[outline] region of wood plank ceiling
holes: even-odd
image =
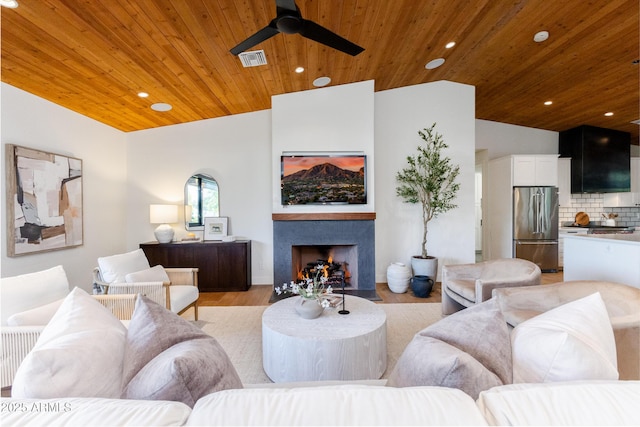
[[[246,69],[228,50],[269,23],[275,16],[275,0],[148,0],[114,1],[76,0],[20,0],[18,9],[1,8],[2,81],[123,131],[132,131],[271,108],[271,95],[313,89],[312,81],[321,76],[330,76],[331,86],[373,79],[376,91],[440,80],[447,80],[476,86],[476,118],[557,131],[587,124],[631,132],[633,143],[638,144],[639,125],[629,123],[640,118],[639,75],[639,2],[635,0],[428,0],[296,0],[304,18],[317,22],[366,49],[355,58],[297,35],[279,34],[253,48],[264,49],[268,65]],[[171,112],[156,112],[148,107],[157,101],[173,105]],[[446,59],[445,65],[433,70],[424,69],[427,62],[439,57]],[[533,42],[535,32],[547,30],[551,37],[544,43]],[[138,98],[139,90],[150,93],[148,98]],[[293,72],[298,65],[306,68],[302,74]],[[445,46],[451,40],[458,44],[447,50]]]

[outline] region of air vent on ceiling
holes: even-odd
[[[259,50],[255,51],[243,52],[238,55],[244,67],[253,67],[257,66],[266,65],[267,63],[266,57],[263,50]]]

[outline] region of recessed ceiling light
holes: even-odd
[[[304,67],[296,67],[295,70],[296,73],[300,73],[304,72]]]
[[[173,108],[172,107],[170,104],[164,103],[155,103],[151,105],[151,109],[155,110],[153,111],[164,112],[169,111]]]
[[[328,77],[324,76],[325,77],[321,77],[317,78],[313,81],[313,85],[317,87],[322,87],[328,85],[331,81],[332,80]]]
[[[615,114],[612,112],[607,112],[603,115],[610,117],[608,116],[612,116]]]
[[[142,98],[145,98],[149,96],[149,94],[145,92],[139,92],[137,95]]]
[[[552,101],[548,100],[550,101],[546,101],[545,100],[544,105],[552,105],[553,103],[553,101]]]
[[[9,8],[17,8],[19,5],[17,1],[18,0],[0,0],[0,6],[3,6]]]
[[[434,69],[440,67],[443,63],[444,65],[445,59],[443,58],[437,58],[439,59],[435,59],[427,63],[425,66],[426,69]]]
[[[445,47],[448,49],[449,49],[455,46],[456,44],[456,43],[452,41],[452,42],[447,43]]]
[[[533,39],[534,41],[539,43],[547,40],[549,36],[549,33],[546,31],[541,31],[535,34]]]

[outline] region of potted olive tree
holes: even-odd
[[[440,214],[457,207],[453,202],[456,196],[460,186],[456,181],[460,171],[458,165],[454,165],[449,157],[443,156],[443,150],[449,147],[444,141],[442,135],[436,132],[435,123],[430,127],[417,132],[422,139],[422,143],[417,148],[417,154],[407,157],[407,166],[397,173],[396,178],[397,183],[396,192],[406,203],[419,203],[422,208],[423,231],[421,253],[412,257],[412,267],[414,276],[427,275],[435,282],[437,273],[437,258],[428,254],[427,249],[428,222]]]

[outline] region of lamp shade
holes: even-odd
[[[178,205],[172,205],[154,204],[150,206],[150,223],[155,224],[169,224],[178,222]]]

